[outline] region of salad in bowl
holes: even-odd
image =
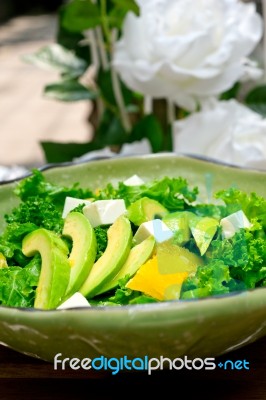
[[[217,190],[205,201],[197,184],[191,185],[184,174],[164,175],[150,180],[140,174],[130,174],[123,179],[96,186],[82,185],[78,182],[67,185],[51,183],[41,170],[33,169],[30,175],[16,183],[13,193],[18,199],[17,205],[4,215],[5,223],[0,236],[0,306],[46,310],[60,310],[69,308],[123,306],[170,301],[178,302],[229,295],[266,286],[266,198],[254,192],[248,192],[233,185]]]
[[[70,358],[119,357],[190,357],[212,357],[237,349],[266,335],[265,240],[265,172],[233,167],[184,155],[168,153],[143,156],[116,157],[66,164],[50,165],[34,170],[26,177],[0,185],[0,343],[22,353],[51,362],[58,353]]]

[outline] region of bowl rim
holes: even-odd
[[[0,187],[5,185],[14,183],[22,180],[32,175],[32,170],[46,171],[54,168],[69,167],[76,165],[80,165],[85,164],[92,162],[121,159],[125,159],[129,158],[134,159],[146,159],[148,158],[173,157],[191,159],[209,163],[215,165],[219,165],[231,169],[242,170],[248,172],[256,172],[266,174],[266,170],[261,168],[251,167],[234,164],[225,162],[208,156],[191,153],[181,152],[175,152],[164,152],[141,154],[136,154],[134,153],[125,155],[121,154],[94,156],[88,159],[76,159],[71,161],[61,162],[46,163],[42,165],[32,167],[29,172],[18,177],[8,180],[0,181]]]
[[[51,314],[51,313],[80,311],[97,310],[104,312],[112,310],[117,310],[145,309],[149,308],[157,310],[163,307],[176,305],[178,309],[182,305],[194,304],[210,303],[217,300],[221,301],[227,299],[244,295],[252,295],[252,293],[260,291],[266,293],[266,287],[260,287],[251,289],[239,291],[202,298],[195,299],[171,300],[139,304],[119,305],[92,305],[80,307],[75,307],[64,309],[52,309],[46,310],[27,307],[13,307],[0,305],[0,311],[12,310],[16,310],[19,312],[34,313],[38,312]],[[107,155],[91,157],[90,159],[86,159],[55,163],[47,163],[37,167],[33,167],[31,171],[22,176],[6,181],[0,181],[0,187],[10,184],[18,182],[32,175],[32,170],[34,169],[43,172],[54,168],[69,167],[77,165],[89,164],[91,162],[106,161],[131,158],[132,159],[162,158],[167,157],[192,159],[208,163],[209,164],[218,165],[230,169],[243,170],[247,172],[258,172],[266,175],[266,170],[236,165],[227,163],[210,157],[188,153],[168,152],[161,152],[159,153],[138,154],[120,155]]]

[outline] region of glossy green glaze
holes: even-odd
[[[56,353],[63,353],[62,357],[93,358],[102,355],[109,357],[120,357],[125,355],[129,358],[146,356],[155,357],[161,356],[172,358],[187,356],[192,357],[217,356],[238,348],[256,340],[266,334],[266,287],[226,297],[198,300],[158,303],[120,307],[93,307],[86,309],[43,311],[0,307],[0,342],[20,352],[52,362]],[[144,181],[165,176],[181,176],[187,179],[190,185],[199,187],[201,200],[208,200],[215,191],[233,185],[249,192],[254,191],[266,197],[266,172],[252,171],[225,166],[180,155],[161,154],[157,155],[110,159],[95,161],[69,166],[57,166],[43,171],[49,181],[67,185],[78,182],[83,186],[95,188],[104,186],[108,182],[115,183],[137,173]],[[1,223],[3,227],[3,215],[11,210],[18,201],[13,194],[15,183],[0,186]]]

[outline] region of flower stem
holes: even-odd
[[[85,36],[88,37],[90,46],[92,63],[92,66],[89,67],[90,73],[90,77],[94,82],[94,86],[97,79],[98,72],[99,70],[101,65],[101,61],[99,55],[96,37],[96,31],[95,29],[91,29],[86,31],[85,32]],[[95,118],[94,131],[98,125],[101,119],[101,117],[104,111],[104,108],[102,100],[98,95],[95,101],[97,111],[95,114]]]
[[[111,77],[114,94],[119,110],[119,111],[121,118],[122,124],[126,132],[129,133],[131,130],[131,123],[126,109],[122,92],[118,76],[113,66],[111,66]],[[117,31],[115,28],[112,32],[112,49],[117,37]]]
[[[95,33],[97,38],[97,42],[99,50],[99,53],[101,61],[102,66],[104,70],[105,71],[109,70],[109,62],[107,52],[106,52],[104,40],[101,27],[99,26],[95,28]]]
[[[95,36],[95,33],[93,29],[91,29],[86,31],[85,32],[86,37],[88,37],[90,45],[91,53],[92,64],[93,64],[97,72],[100,66],[99,54],[98,53],[97,44]]]
[[[175,117],[175,106],[173,102],[174,101],[168,100],[167,101],[167,116],[168,124],[172,126],[176,118]]]
[[[144,114],[147,115],[152,114],[153,110],[153,101],[151,96],[145,96],[144,99]]]
[[[107,11],[106,0],[100,0],[100,7],[101,13],[102,27],[106,40],[107,47],[110,48],[111,44],[111,38],[109,26],[107,14]]]

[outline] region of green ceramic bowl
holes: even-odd
[[[191,358],[200,357],[215,357],[241,347],[258,339],[266,334],[266,287],[233,295],[199,300],[157,303],[119,307],[95,307],[80,309],[45,311],[0,307],[0,342],[19,352],[52,362],[56,353],[62,353],[62,357],[92,358],[101,356],[112,357],[168,357],[172,359],[187,356]],[[43,171],[49,181],[67,185],[78,182],[84,187],[101,187],[108,182],[114,183],[138,173],[145,181],[166,176],[174,177],[183,176],[191,185],[199,187],[202,200],[210,198],[212,192],[234,185],[248,192],[253,191],[266,197],[266,172],[241,169],[183,155],[161,154],[160,155],[121,157],[97,160],[79,164],[47,166]],[[11,210],[18,202],[13,193],[16,181],[0,186],[1,221],[0,226],[4,224],[3,215]]]

